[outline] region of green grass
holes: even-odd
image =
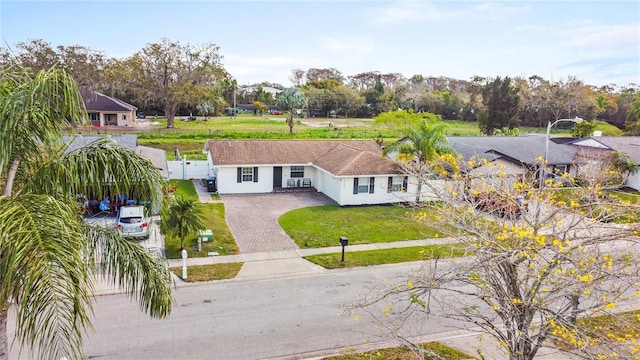
[[[379,349],[362,353],[346,353],[342,355],[328,358],[323,358],[323,360],[415,360],[420,359],[410,350],[403,347],[391,348]],[[454,360],[473,359],[472,356],[438,342],[428,342],[430,343],[419,344],[426,350],[434,353],[438,356],[434,357],[426,355],[423,359],[428,360]]]
[[[213,242],[202,242],[202,251],[197,252],[197,238],[194,236],[185,240],[185,246],[187,249],[190,257],[204,257],[208,256],[208,252],[217,252],[221,255],[232,255],[237,254],[239,250],[231,233],[227,226],[225,218],[225,211],[223,203],[207,203],[198,205],[203,209],[203,217],[206,229],[211,229],[213,233]],[[165,240],[166,256],[170,259],[180,258],[180,240],[166,235]]]
[[[291,238],[302,248],[313,248],[333,246],[339,245],[339,236],[345,236],[349,238],[350,245],[377,243],[440,237],[444,235],[427,225],[428,221],[418,222],[412,217],[412,213],[409,209],[399,206],[374,206],[340,207],[336,205],[301,208],[291,211],[281,216],[279,220],[280,225]]]
[[[349,246],[346,247],[345,256],[345,261],[341,262],[342,253],[323,254],[304,257],[305,259],[323,267],[327,269],[346,268],[351,267],[398,263],[433,259],[438,258],[460,257],[465,255],[465,248],[460,244],[441,244],[437,245],[419,246],[410,247],[386,249],[363,251],[349,252]]]
[[[174,192],[174,196],[181,196],[187,199],[192,199],[198,201],[199,199],[193,183],[191,180],[168,180],[169,185],[176,186],[176,191]]]
[[[215,264],[209,265],[189,266],[187,269],[187,277],[186,282],[198,282],[231,279],[235,277],[242,268],[243,263],[228,263],[224,264]],[[174,267],[169,269],[180,278],[182,275],[182,267]]]
[[[602,220],[619,224],[634,223],[640,222],[640,210],[636,207],[640,204],[640,193],[627,193],[616,191],[603,191],[604,198],[608,198],[611,205],[593,205],[580,207],[580,211],[590,213],[594,216]],[[589,200],[582,199],[580,194],[585,191],[580,188],[563,188],[561,189],[554,189],[554,200],[562,202],[566,204],[573,200],[583,205],[588,205]],[[624,203],[636,206],[635,208],[631,208]]]

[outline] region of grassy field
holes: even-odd
[[[211,117],[206,121],[201,116],[195,121],[184,122],[177,118],[174,122],[175,128],[166,129],[166,119],[161,118],[148,120],[153,126],[140,131],[134,128],[114,130],[97,129],[87,128],[86,132],[107,132],[137,134],[139,144],[166,150],[169,159],[173,159],[176,148],[190,159],[195,160],[205,159],[201,153],[206,141],[212,139],[381,139],[385,145],[398,139],[391,131],[376,124],[370,119],[356,119],[296,118],[293,134],[289,134],[289,129],[285,122],[285,116],[265,116],[264,120],[259,116],[247,114],[239,114],[235,120],[228,116],[220,117]],[[446,134],[450,136],[477,136],[481,135],[477,122],[466,122],[454,120],[445,120],[447,125]],[[615,127],[604,122],[596,121],[596,129],[603,131],[604,135],[620,135],[621,131]],[[545,133],[546,127],[539,128],[531,127],[520,127],[520,133]],[[552,134],[562,136],[570,136],[570,130],[554,128]]]
[[[345,236],[349,238],[350,245],[377,243],[440,237],[444,236],[427,225],[428,221],[418,222],[413,218],[411,210],[400,206],[389,205],[375,206],[341,207],[334,205],[310,207],[293,210],[280,217],[279,222],[281,226],[290,237],[302,248],[313,248],[333,246],[339,245],[339,236]]]

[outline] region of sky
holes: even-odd
[[[164,38],[194,45],[212,43],[219,45],[223,66],[242,86],[267,81],[291,87],[290,75],[293,69],[336,68],[346,77],[364,72],[399,73],[408,78],[416,74],[469,80],[474,76],[540,76],[551,81],[562,81],[572,76],[589,85],[600,86],[611,84],[622,86],[640,84],[640,1],[356,1],[206,1],[45,1],[16,1],[0,0],[0,34],[2,46],[11,46],[29,39],[42,39],[54,46],[83,45],[106,53],[109,57],[127,58],[150,43],[159,43]]]

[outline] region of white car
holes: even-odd
[[[143,206],[138,206],[133,205],[129,206],[120,206],[116,220],[116,229],[124,236],[129,238],[148,239],[149,237],[149,232],[150,220],[147,215],[146,208]]]

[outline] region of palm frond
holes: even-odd
[[[39,193],[56,194],[60,196],[76,195],[95,196],[102,198],[119,194],[126,194],[137,199],[150,200],[155,203],[160,201],[162,194],[160,186],[164,182],[160,173],[150,161],[134,151],[114,144],[109,139],[100,139],[84,146],[71,151],[65,146],[42,148],[37,161],[30,161],[23,168],[20,177],[24,182],[25,190],[31,193]]]
[[[92,288],[83,254],[85,238],[76,209],[72,208],[52,197],[45,195],[26,195],[16,198],[0,196],[0,263],[1,279],[0,288],[1,300],[6,303],[10,298],[17,303],[17,327],[16,336],[19,340],[21,347],[28,345],[37,351],[42,358],[58,358],[65,356],[76,358],[80,357],[82,334],[89,325],[89,315],[91,311],[90,293]]]
[[[92,259],[96,259],[97,270],[105,280],[112,280],[112,284],[119,286],[130,296],[137,299],[141,309],[154,317],[161,318],[169,316],[174,300],[171,293],[172,279],[166,262],[159,258],[153,256],[137,243],[124,238],[119,234],[112,230],[89,224],[85,224],[84,230],[88,238],[87,246]]]
[[[62,126],[68,124],[70,119],[83,122],[86,117],[86,112],[81,95],[72,78],[59,67],[39,72],[34,78],[26,70],[20,71],[10,68],[0,73],[0,128],[0,178],[6,179],[9,164],[15,160],[35,152],[42,143],[49,145],[57,142],[62,133]]]

